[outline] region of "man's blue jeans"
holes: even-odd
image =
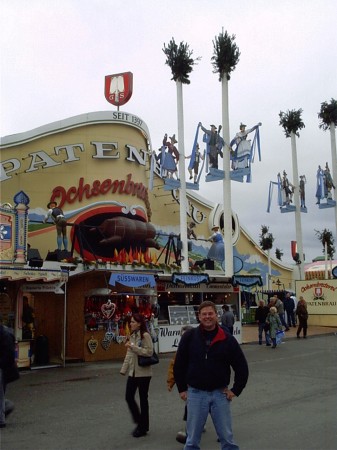
[[[221,450],[239,450],[239,447],[233,442],[232,424],[230,406],[230,402],[221,388],[213,391],[205,391],[189,387],[187,399],[187,440],[183,450],[200,450],[201,435],[209,413],[210,413],[213,423],[221,445]]]
[[[270,344],[270,338],[269,333],[265,331],[265,323],[259,323],[258,326],[258,333],[259,343],[262,343],[262,336],[264,331],[265,337],[266,344]]]

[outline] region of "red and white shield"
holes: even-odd
[[[108,102],[116,106],[121,106],[128,102],[132,95],[133,89],[133,74],[130,72],[123,73],[105,76],[105,97]]]
[[[315,295],[317,297],[321,297],[323,292],[321,287],[315,287],[315,291],[314,289]]]

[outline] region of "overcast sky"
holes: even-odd
[[[207,126],[221,123],[221,84],[211,65],[214,38],[223,30],[235,35],[242,56],[229,82],[230,133],[233,138],[242,120],[249,127],[261,121],[261,139],[262,161],[253,163],[252,184],[232,182],[232,208],[238,215],[240,223],[258,243],[261,225],[267,225],[275,238],[272,254],[277,247],[284,251],[283,262],[291,262],[290,240],[296,240],[294,213],[280,214],[275,191],[270,214],[266,212],[270,180],[276,181],[278,173],[285,169],[292,183],[291,143],[279,125],[279,112],[302,108],[305,126],[297,140],[298,170],[307,177],[306,191],[308,214],[302,214],[303,246],[307,263],[323,252],[314,230],[328,229],[336,236],[334,208],[319,210],[315,204],[316,172],[319,165],[331,164],[330,134],[319,129],[318,113],[322,102],[337,98],[337,71],[336,0],[330,0],[211,0],[57,0],[52,2],[43,0],[1,0],[1,136],[23,132],[48,123],[83,113],[117,109],[104,98],[104,76],[131,70],[134,78],[132,98],[121,110],[134,113],[144,120],[150,131],[153,149],[159,148],[164,134],[177,134],[176,88],[162,50],[173,37],[177,44],[184,40],[193,52],[193,58],[202,57],[190,76],[191,84],[183,86],[185,135],[185,153],[190,154],[198,121]],[[202,182],[199,194],[222,204],[222,182],[208,183]]]

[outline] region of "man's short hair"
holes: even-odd
[[[212,307],[214,309],[215,313],[217,313],[217,309],[215,303],[211,301],[207,300],[205,301],[204,301],[199,305],[198,312],[200,313],[202,309],[204,309],[206,307]]]

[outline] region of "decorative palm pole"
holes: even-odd
[[[321,108],[318,116],[321,121],[318,127],[325,131],[330,128],[331,151],[332,173],[332,177],[335,183],[337,182],[337,161],[336,138],[337,114],[337,100],[332,98],[330,103],[324,102],[321,104]],[[336,230],[335,232],[337,236],[337,202],[336,200],[335,211],[335,224]],[[337,196],[335,192],[334,199],[337,200]]]
[[[190,84],[189,75],[192,71],[193,67],[200,58],[192,59],[193,51],[189,50],[189,45],[182,42],[178,46],[172,38],[168,45],[164,45],[163,51],[166,56],[166,63],[170,68],[173,76],[172,79],[176,82],[177,94],[177,110],[178,126],[179,160],[180,194],[180,238],[182,243],[182,247],[181,256],[182,254],[181,268],[183,272],[188,272],[189,268],[187,237],[187,218],[186,214],[187,210],[186,191],[185,166],[184,133],[183,97],[182,84]]]
[[[272,249],[273,245],[274,238],[272,234],[270,233],[269,232],[269,227],[268,227],[264,225],[261,226],[260,241],[259,241],[261,248],[265,251],[267,251],[268,257],[268,272],[267,289],[270,290],[271,273],[271,269],[270,250]]]
[[[233,260],[232,225],[231,190],[230,169],[230,159],[229,144],[230,140],[229,121],[228,81],[230,80],[230,75],[234,70],[239,60],[240,54],[239,50],[235,42],[235,35],[229,36],[227,32],[222,32],[213,40],[213,55],[211,59],[213,68],[213,73],[219,73],[219,80],[222,84],[222,121],[223,135],[227,150],[224,147],[223,158],[223,169],[224,173],[223,188],[224,227],[224,232],[225,276],[232,277],[234,273]]]
[[[328,256],[330,260],[330,269],[332,272],[332,261],[335,251],[334,243],[334,239],[331,232],[329,230],[325,229],[321,232],[315,229],[315,232],[323,246],[323,252],[325,256],[325,279],[328,279],[328,268],[327,266]]]
[[[299,265],[300,279],[304,279],[304,258],[302,237],[301,216],[300,204],[298,166],[297,161],[296,136],[299,137],[299,130],[303,129],[305,126],[301,118],[302,109],[288,111],[285,113],[281,111],[279,114],[280,120],[279,124],[283,127],[286,137],[291,137],[292,159],[294,192],[295,214],[296,238],[300,263]]]

